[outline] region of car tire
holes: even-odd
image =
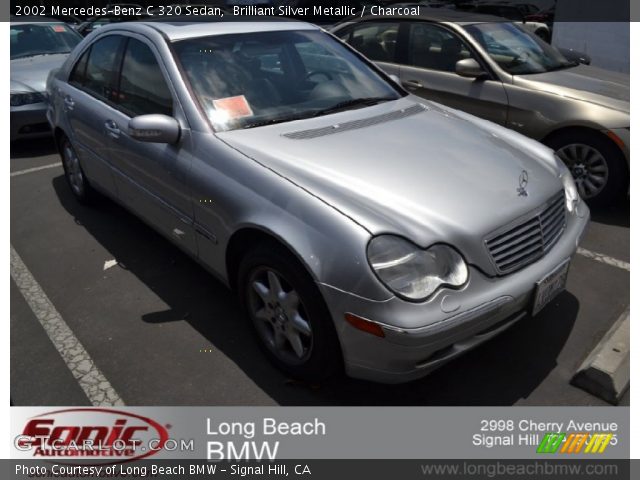
[[[243,308],[253,326],[261,348],[276,366],[294,378],[312,382],[322,381],[337,373],[342,366],[342,356],[338,338],[328,309],[314,281],[293,255],[278,245],[260,246],[249,252],[240,262],[237,288]]]
[[[85,175],[76,152],[71,142],[66,136],[62,136],[59,141],[59,148],[66,179],[72,193],[79,203],[87,205],[92,203],[95,199],[96,193]]]
[[[612,141],[595,132],[581,131],[572,131],[556,135],[545,141],[546,145],[555,150],[559,158],[563,160],[573,175],[582,198],[591,206],[604,206],[613,204],[627,193],[629,185],[629,173],[623,153]]]

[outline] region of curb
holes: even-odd
[[[588,392],[612,404],[618,404],[621,398],[626,392],[629,386],[630,378],[630,321],[629,308],[627,308],[588,356],[573,376],[571,384]]]

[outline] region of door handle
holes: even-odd
[[[105,124],[105,129],[107,130],[107,134],[113,138],[117,138],[119,137],[121,132],[117,124],[112,120],[106,120],[104,126]]]
[[[415,89],[423,88],[423,87],[422,83],[416,80],[408,80],[405,83],[406,88]]]
[[[73,109],[75,105],[75,101],[69,95],[65,95],[64,98],[64,104],[66,109],[69,110],[73,110]]]

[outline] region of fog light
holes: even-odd
[[[381,326],[378,324],[355,315],[350,313],[345,313],[345,320],[350,324],[357,329],[376,336],[383,338],[386,336]]]

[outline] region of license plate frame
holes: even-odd
[[[532,309],[532,317],[541,312],[558,294],[565,290],[570,264],[570,259],[566,259],[536,283],[534,298]]]

